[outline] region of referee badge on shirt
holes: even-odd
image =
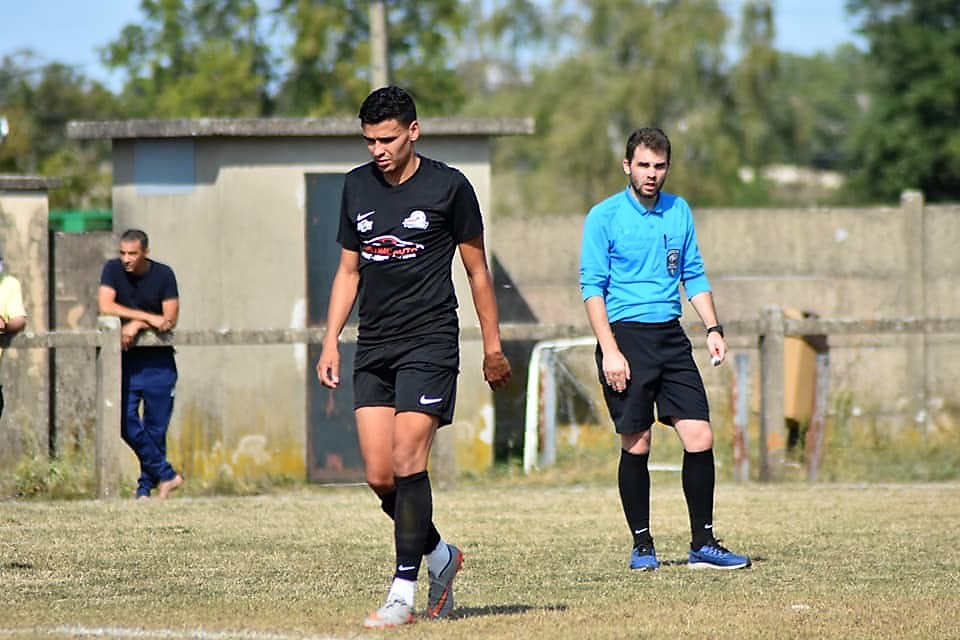
[[[673,249],[669,249],[666,254],[666,265],[668,273],[672,276],[676,276],[678,271],[680,258],[680,250],[675,248]]]

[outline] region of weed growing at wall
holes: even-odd
[[[76,449],[56,459],[49,459],[37,454],[22,457],[14,469],[14,492],[16,496],[28,498],[65,499],[78,499],[93,498],[95,489],[94,469],[92,457],[84,450]]]

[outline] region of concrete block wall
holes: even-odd
[[[694,209],[698,238],[721,321],[756,319],[767,304],[812,311],[822,317],[850,318],[960,316],[960,299],[953,290],[960,275],[960,258],[954,248],[960,241],[960,205],[924,205],[921,194],[907,193],[900,206],[800,209]],[[960,393],[952,382],[960,375],[960,336],[855,335],[831,337],[831,390],[852,394],[856,413],[890,430],[920,423],[928,429],[954,424],[960,415]],[[527,321],[584,326],[584,335],[591,335],[578,289],[578,265],[584,213],[527,219],[507,217],[498,219],[490,243],[511,287],[510,295],[523,299],[533,316]],[[731,370],[708,367],[703,357],[705,378],[714,396],[728,402]],[[732,349],[749,353],[758,376],[756,336],[727,335]],[[684,304],[684,322],[698,321],[690,304]],[[692,336],[702,349],[702,336]]]
[[[27,315],[26,331],[43,332],[48,329],[48,259],[47,246],[48,206],[47,193],[53,181],[41,177],[14,175],[0,175],[0,239],[5,271],[17,277],[21,284]],[[50,444],[48,391],[49,387],[48,355],[46,349],[4,349],[0,374],[6,404],[0,424],[0,469],[9,468],[24,454],[46,458]]]

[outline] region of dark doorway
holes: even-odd
[[[320,355],[321,345],[310,345],[308,350],[307,445],[307,479],[316,482],[355,482],[364,480],[363,464],[358,445],[353,408],[352,369],[355,347],[353,343],[341,343],[341,386],[334,391],[323,387],[312,370]],[[307,300],[308,326],[323,327],[326,321],[330,287],[339,264],[340,248],[336,241],[340,209],[340,199],[344,177],[343,174],[306,174],[306,214]],[[348,322],[356,322],[355,313]]]

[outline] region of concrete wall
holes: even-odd
[[[953,291],[960,264],[954,248],[960,240],[960,205],[927,206],[910,196],[898,207],[826,209],[704,209],[695,211],[700,241],[722,320],[754,319],[767,304],[811,310],[827,317],[960,316],[960,301]],[[301,149],[301,155],[320,158],[315,165],[255,165],[255,150],[213,148],[202,151],[226,160],[213,181],[198,188],[198,206],[174,196],[139,197],[121,175],[118,179],[116,227],[142,226],[150,232],[154,258],[173,264],[180,278],[184,328],[301,326],[304,321],[303,172],[343,170],[315,149]],[[225,464],[237,473],[280,473],[302,477],[305,457],[305,380],[313,371],[300,348],[267,346],[238,348],[188,347],[180,348],[181,381],[171,437],[171,457],[192,472],[220,472]],[[831,392],[852,395],[855,420],[869,420],[883,436],[920,426],[923,432],[956,433],[960,395],[954,385],[960,371],[960,342],[956,336],[864,335],[831,337]],[[588,332],[576,280],[583,215],[528,219],[494,218],[487,235],[499,273],[499,296],[506,321],[578,325]],[[6,268],[21,277],[29,314],[28,331],[47,330],[46,196],[44,190],[0,190],[0,210]],[[103,260],[116,254],[115,233],[53,234],[53,319],[57,329],[94,327],[97,283]],[[25,442],[43,454],[48,445],[47,355],[44,350],[7,350],[2,372],[8,405],[0,427],[0,457],[7,467],[23,453]],[[456,469],[482,468],[489,462],[494,426],[490,396],[479,375],[480,345],[465,344],[457,429],[443,429],[441,437],[458,439]],[[56,357],[55,423],[61,447],[80,439],[93,420],[93,354],[65,348]],[[702,362],[718,426],[729,422],[730,367],[715,369]],[[468,170],[486,207],[490,187],[482,148],[458,165]],[[733,351],[749,353],[756,369],[756,336],[728,335]],[[469,295],[459,273],[463,326],[476,325]],[[518,375],[524,371],[529,346],[511,345]],[[498,412],[497,437],[523,429]],[[589,352],[573,363],[584,380],[591,383]],[[456,147],[424,148],[429,156],[456,158]],[[125,477],[135,477],[135,458],[123,447]],[[518,397],[524,392],[520,374],[511,388]],[[343,164],[364,161],[360,153]],[[696,320],[688,304],[685,320]]]
[[[182,329],[304,327],[307,318],[305,173],[341,173],[369,159],[359,138],[298,139],[244,138],[201,138],[195,140],[197,184],[192,192],[179,195],[146,195],[138,193],[134,178],[134,140],[119,140],[114,142],[114,230],[138,227],[149,232],[152,258],[172,265],[179,279]],[[180,379],[169,441],[170,458],[188,474],[210,478],[226,469],[236,474],[305,476],[307,376],[316,375],[303,347],[253,346],[236,348],[186,347],[177,350]],[[456,468],[463,470],[486,468],[492,459],[492,403],[480,372],[481,345],[476,341],[464,344],[455,429],[443,429],[437,446],[452,447],[451,437],[469,444],[457,450]],[[426,138],[418,146],[418,151],[460,168],[473,182],[483,208],[490,201],[489,147],[481,137],[469,142],[441,137]],[[462,268],[456,260],[455,276],[464,327],[478,324]],[[334,238],[330,238],[330,252],[340,252]]]
[[[796,209],[696,209],[695,216],[699,241],[721,320],[755,319],[766,304],[812,311],[823,317],[850,318],[920,316],[960,316],[960,298],[954,291],[960,275],[960,259],[955,249],[960,241],[960,205],[924,206],[919,194],[908,194],[899,207]],[[960,414],[960,392],[954,382],[960,375],[960,336],[860,335],[830,338],[832,392],[853,394],[854,414],[870,418],[881,430],[896,431],[917,423],[925,429],[954,429]],[[520,294],[536,322],[581,325],[590,336],[578,288],[578,264],[584,214],[531,219],[499,218],[491,238],[497,259],[512,284],[511,297]],[[728,404],[731,368],[709,368],[702,348],[698,353],[714,405]],[[727,335],[733,350],[749,352],[756,372],[756,336]],[[690,304],[684,304],[684,322],[698,319]],[[703,345],[702,336],[693,335],[696,344]]]
[[[21,284],[28,318],[25,331],[42,332],[48,330],[48,271],[47,234],[48,218],[47,185],[44,179],[14,176],[0,176],[0,239],[5,271],[17,277]],[[2,368],[0,372],[6,404],[0,424],[0,468],[10,468],[24,454],[45,457],[49,452],[48,403],[49,375],[47,350],[42,349],[5,349],[2,355]]]
[[[51,313],[51,327],[56,330],[96,329],[98,316],[97,295],[100,272],[104,262],[117,255],[118,247],[116,238],[111,232],[96,231],[83,233],[54,232],[50,234],[51,280],[54,298]],[[51,401],[54,407],[55,452],[66,452],[71,447],[90,446],[93,440],[96,417],[96,369],[95,350],[87,348],[61,348],[52,353],[54,392]],[[136,459],[127,447],[123,446],[123,468],[127,477],[135,477]]]

